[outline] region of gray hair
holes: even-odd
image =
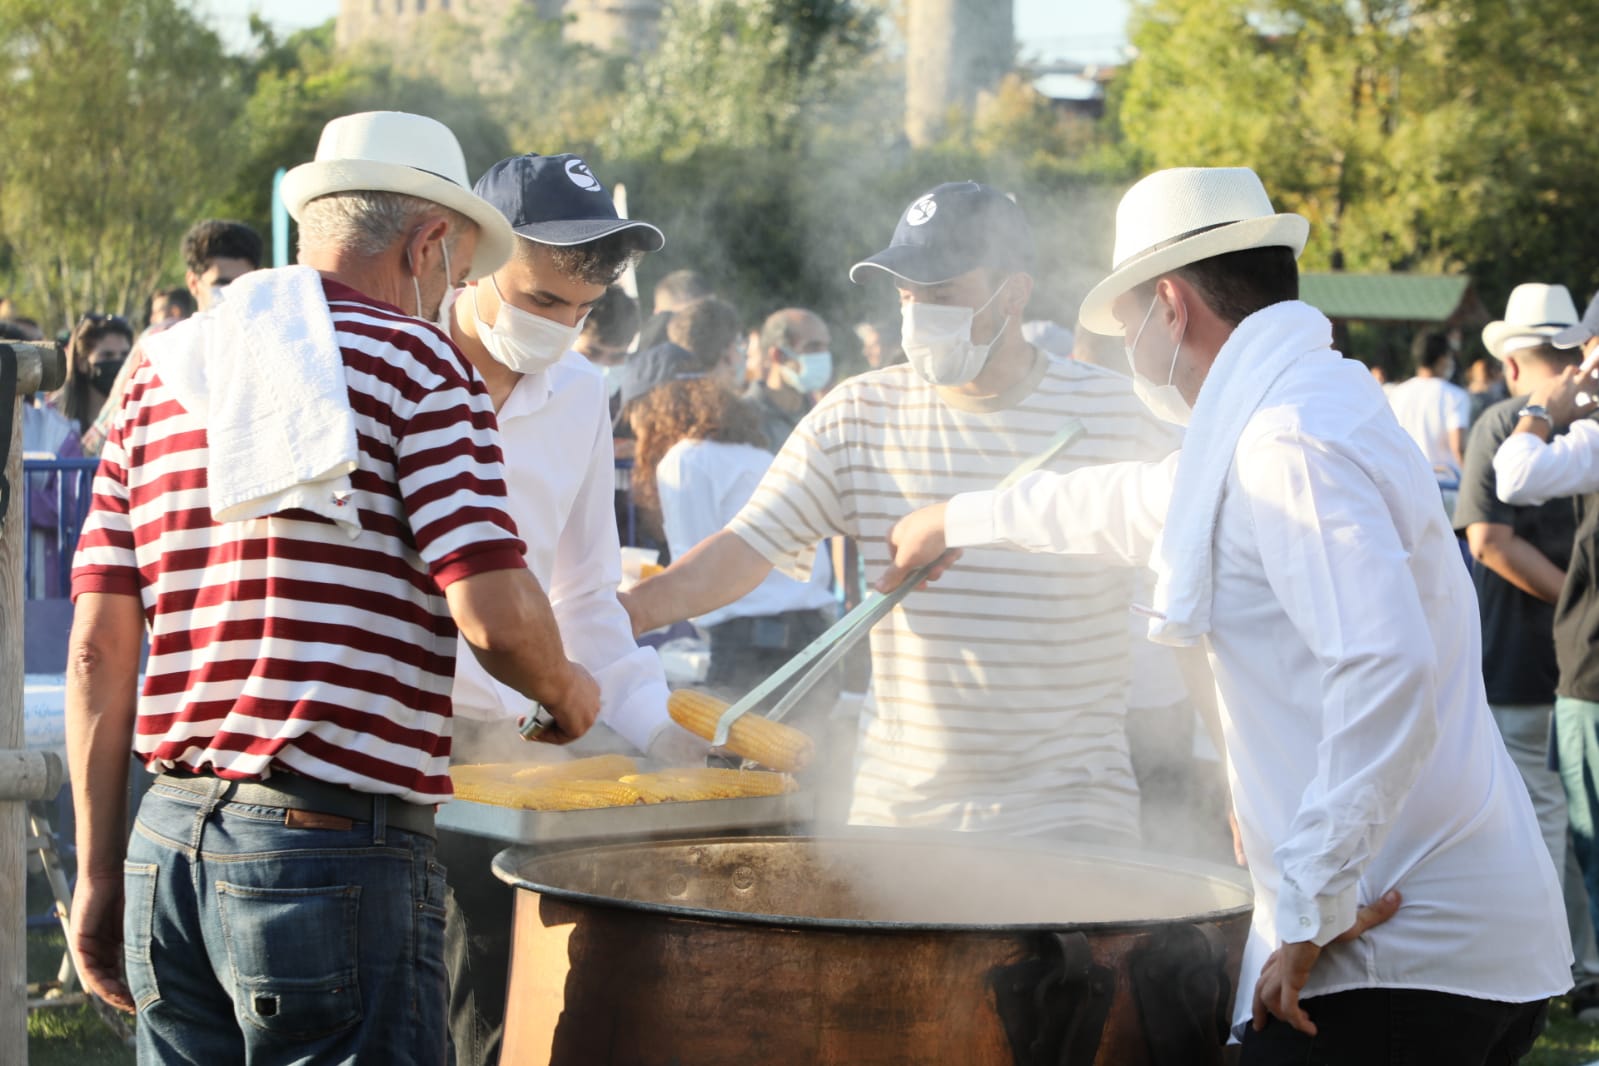
[[[463,232],[476,229],[476,223],[460,212],[434,202],[406,194],[378,191],[354,191],[327,195],[311,200],[302,208],[299,223],[299,245],[302,258],[306,248],[339,248],[363,257],[378,255],[412,232],[416,227],[433,218],[442,217],[448,222],[446,245],[453,250]]]

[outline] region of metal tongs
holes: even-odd
[[[712,741],[715,747],[725,746],[732,723],[761,704],[790,680],[798,678],[764,717],[778,722],[885,616],[954,551],[946,551],[938,560],[912,572],[893,590],[887,593],[871,592],[860,603],[760,684],[725,710],[718,721]],[[1086,432],[1080,420],[1068,419],[1043,451],[1021,463],[998,485],[1000,489],[1007,488],[1044,466]]]

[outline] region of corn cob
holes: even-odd
[[[726,748],[733,753],[776,770],[791,772],[803,769],[813,758],[814,745],[810,738],[798,730],[751,713],[736,719],[730,727]],[[706,694],[691,690],[677,690],[670,695],[668,707],[671,718],[684,728],[707,740],[713,740],[717,722],[729,704]]]
[[[769,796],[794,791],[796,786],[791,777],[780,773],[700,767],[670,770],[624,777],[621,782],[635,788],[647,803],[692,801],[696,800]]]
[[[575,810],[634,805],[644,801],[637,789],[617,781],[576,780],[532,787],[486,780],[456,780],[455,798],[516,809],[550,811]]]
[[[635,759],[619,754],[606,754],[562,762],[519,767],[512,776],[514,783],[529,787],[549,785],[567,781],[615,781],[626,775],[638,773],[639,769]]]
[[[477,764],[460,764],[451,766],[449,771],[453,781],[459,786],[463,782],[472,782],[512,784],[515,774],[526,769],[526,765],[519,763],[479,763]]]

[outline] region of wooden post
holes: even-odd
[[[10,753],[23,747],[23,564],[28,532],[21,525],[22,497],[26,490],[22,475],[20,398],[40,389],[60,388],[65,376],[65,360],[53,345],[11,344],[18,360],[17,394],[0,396],[0,402],[9,406],[13,414],[11,435],[6,447],[5,475],[12,488],[12,504],[0,529],[0,752]],[[27,1066],[25,883],[26,873],[26,807],[23,801],[0,801],[0,1048],[10,1048],[5,1061]]]

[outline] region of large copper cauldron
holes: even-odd
[[[506,1066],[869,1066],[879,1064],[974,1066],[1180,1066],[1219,1063],[1250,912],[1248,885],[1231,869],[1109,848],[1031,849],[961,836],[852,833],[836,838],[753,838],[629,843],[544,855],[515,847],[496,857],[495,873],[518,888],[503,1061]]]

